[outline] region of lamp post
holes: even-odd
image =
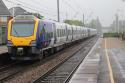
[[[60,11],[59,4],[60,6],[59,1],[60,0],[57,0],[57,10],[58,18],[58,22],[60,22]]]

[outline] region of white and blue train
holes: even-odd
[[[94,36],[97,34],[97,30],[95,29],[79,26],[70,25],[65,23],[61,23],[49,20],[41,19],[39,19],[31,15],[20,15],[22,16],[18,16],[10,20],[8,26],[7,41],[8,51],[11,56],[12,59],[21,60],[31,60],[43,58],[46,53],[52,53],[61,49],[65,47],[66,45],[76,41],[84,39],[89,37]]]

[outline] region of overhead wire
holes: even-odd
[[[36,7],[37,9],[40,9],[50,13],[50,9],[47,8],[46,7],[42,7],[40,4],[36,3],[36,1],[30,0],[30,2],[32,2],[32,5],[31,4],[25,3],[26,2],[20,1],[20,0],[15,0],[23,4],[29,5],[28,6],[33,6]],[[51,10],[51,14],[53,11]],[[33,5],[33,4],[35,4]],[[34,5],[35,5],[35,6]],[[45,8],[46,8],[46,9]],[[55,13],[55,12],[54,12]]]
[[[70,4],[65,0],[62,1],[70,8],[74,11],[76,12],[73,17],[74,18],[76,18],[79,12],[80,13],[78,10],[78,7],[73,8],[75,7]],[[76,8],[77,8],[77,9],[76,10]]]
[[[52,11],[53,10],[56,10],[52,12],[56,13],[56,15],[57,15],[57,9],[54,8],[47,8],[47,7],[44,7],[45,8],[49,9],[48,11],[50,11],[51,10]],[[39,6],[39,7],[41,7],[41,4],[37,2],[37,0],[34,1],[34,0],[32,0],[32,2]],[[63,12],[60,10],[60,13],[62,18],[65,14],[64,14],[64,11]],[[31,1],[31,0],[30,0]],[[43,7],[42,8],[43,8]],[[51,12],[50,12],[51,13]],[[56,17],[57,17],[57,16]]]
[[[81,12],[83,13],[83,10],[80,5],[76,2],[76,0],[74,0],[72,1],[74,3],[74,5],[76,5],[77,8],[80,9]],[[70,0],[71,1],[71,0]]]
[[[29,4],[19,0],[14,1],[14,2],[10,0],[5,0],[12,3],[13,3],[17,5],[18,4],[25,8],[32,10],[39,13],[39,12],[43,14],[44,16],[44,14],[47,15],[55,17],[57,17],[57,15],[55,14],[52,15],[52,12],[50,13],[49,9],[44,9],[42,7],[38,7],[38,6],[42,6],[41,5],[37,3],[38,2],[32,0],[33,3],[37,4],[37,8],[35,5],[33,8],[33,5]],[[79,13],[78,9],[78,5],[75,9],[74,7],[75,6],[73,6],[66,1],[64,0],[61,1],[63,2],[70,8],[74,11],[76,11],[76,12],[73,18],[76,18],[78,14],[76,13]],[[43,13],[42,9],[43,10],[45,11]],[[63,15],[63,12],[60,13]],[[76,10],[76,8],[77,8],[77,9]],[[66,13],[67,13],[67,12],[66,11]]]
[[[49,15],[54,17],[58,15],[53,15],[49,13],[46,13],[40,10],[37,9],[39,8],[36,9],[32,7],[26,6],[26,3],[21,2],[21,0],[19,3],[19,0],[18,1],[18,3],[16,2],[14,2],[10,0],[6,0],[6,1],[14,4],[17,5],[19,4],[20,5],[25,8],[27,8],[36,12],[40,12],[40,13]],[[29,5],[28,3],[27,5]],[[25,4],[25,5],[24,5],[24,4]]]
[[[36,6],[34,7],[38,9],[36,10],[40,9],[39,11],[44,10],[44,13],[43,11],[41,12],[49,15],[50,15],[50,14],[49,10],[45,9],[41,9],[43,7],[36,7]],[[29,6],[32,7],[33,5],[26,3],[23,2],[19,0],[15,0],[18,2],[23,4],[28,5],[29,8]],[[57,15],[52,15],[52,11],[51,14],[52,16],[56,16]],[[46,12],[45,13],[45,11],[46,11]]]
[[[37,0],[33,1],[35,0],[29,0],[30,2],[34,2],[32,3],[40,7],[42,6],[42,7],[42,8],[47,8],[45,9],[48,11],[56,12],[53,10],[57,10],[54,8],[49,8],[47,7],[49,6],[45,7],[45,4],[44,7],[43,7],[43,3],[41,6],[40,2],[37,2]]]

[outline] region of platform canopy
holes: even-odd
[[[0,17],[7,16],[11,16],[11,14],[6,6],[2,0],[0,0]]]

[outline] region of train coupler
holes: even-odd
[[[24,53],[24,49],[22,48],[17,48],[17,54],[19,55],[23,55]]]

